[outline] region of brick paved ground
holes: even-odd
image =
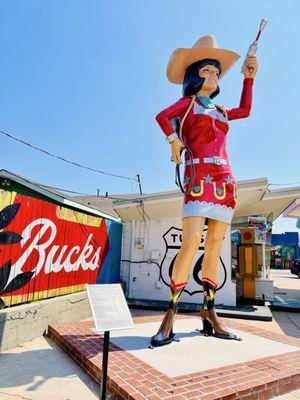
[[[224,367],[211,369],[174,378],[170,378],[113,343],[110,344],[110,350],[108,374],[108,387],[111,394],[111,398],[125,400],[202,400],[226,399],[261,400],[274,397],[284,393],[300,388],[300,339],[294,336],[288,336],[275,331],[262,328],[253,320],[250,324],[243,321],[225,318],[223,319],[225,326],[297,347],[299,350],[274,356],[261,358]],[[85,321],[77,323],[57,324],[49,326],[49,332],[52,338],[80,365],[98,382],[101,371],[102,355],[102,339],[92,331],[93,321]],[[135,324],[157,321],[161,321],[161,315],[149,312],[140,312],[141,316],[134,317]],[[183,315],[179,314],[176,318],[194,318],[196,314]]]

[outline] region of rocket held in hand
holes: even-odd
[[[243,73],[243,70],[246,64],[247,58],[250,56],[255,56],[257,51],[258,43],[258,41],[263,30],[265,28],[268,21],[266,19],[262,19],[261,23],[260,24],[259,30],[255,40],[250,46],[249,48],[243,64],[241,68],[241,73]]]

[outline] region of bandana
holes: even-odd
[[[205,108],[215,108],[214,104],[209,96],[197,96],[197,99],[202,103]]]

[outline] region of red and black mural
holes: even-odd
[[[10,306],[11,305],[73,292],[83,290],[86,283],[95,283],[99,280],[101,267],[110,249],[108,229],[112,221],[107,221],[103,218],[94,216],[39,199],[13,192],[0,190],[0,297],[2,305]]]

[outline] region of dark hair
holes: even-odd
[[[218,60],[206,58],[195,62],[186,68],[183,84],[183,96],[188,96],[195,95],[201,88],[206,78],[201,78],[199,75],[199,71],[203,66],[208,65],[214,65],[219,71],[221,74],[221,66]],[[216,91],[209,96],[211,99],[215,97],[220,93],[220,89],[218,85]]]

